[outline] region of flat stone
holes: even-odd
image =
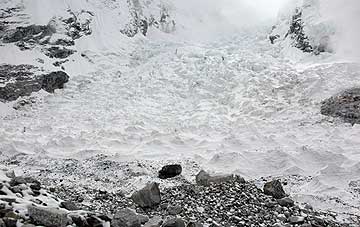
[[[159,216],[155,216],[152,218],[146,223],[145,224],[143,227],[160,227],[163,222],[162,218]]]
[[[29,206],[28,209],[29,215],[32,220],[37,224],[46,226],[51,227],[65,227],[67,224],[68,220],[67,216],[67,212],[55,208],[41,207],[33,206]]]
[[[187,225],[187,227],[203,227],[203,224],[196,222],[189,222]]]
[[[245,183],[245,179],[237,175],[216,175],[212,176],[203,170],[201,170],[196,176],[196,183],[199,185],[207,186],[211,184],[211,183],[218,184],[231,181],[236,181],[240,183]]]

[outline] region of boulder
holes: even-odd
[[[321,107],[321,114],[334,117],[340,118],[344,120],[345,122],[353,124],[360,124],[360,88],[353,88],[344,91],[330,98],[323,101]]]
[[[144,226],[145,227],[160,227],[163,222],[162,218],[159,216],[155,216],[149,220]]]
[[[122,209],[116,212],[111,223],[111,226],[114,227],[141,227],[141,223],[137,214],[133,211],[127,208],[123,209]]]
[[[182,169],[181,165],[177,164],[172,164],[174,165],[167,165],[163,167],[162,168],[159,172],[159,178],[161,179],[165,179],[172,178],[181,174],[182,173]]]
[[[236,181],[240,183],[245,183],[245,179],[237,175],[216,175],[212,176],[203,170],[201,170],[196,176],[196,183],[199,185],[207,186],[211,184],[212,183],[218,184],[224,182],[232,181]]]
[[[76,205],[77,204],[71,201],[64,201],[60,203],[60,207],[64,208],[65,209],[70,211],[79,210],[78,206]]]
[[[187,225],[187,227],[202,227],[204,226],[200,223],[196,222],[189,222]]]
[[[265,183],[264,188],[263,187],[264,194],[274,197],[276,199],[281,199],[287,196],[284,190],[283,189],[281,182],[278,180],[274,180],[270,182]]]
[[[305,218],[300,216],[293,216],[289,218],[290,225],[291,224],[303,224],[305,220]]]
[[[39,225],[43,225],[49,227],[64,227],[68,224],[67,212],[54,208],[43,207],[33,206],[33,205],[28,207],[29,216],[34,222],[35,223]]]
[[[131,197],[134,202],[135,203],[141,207],[144,208],[151,208],[159,204],[160,204],[161,199],[160,192],[158,184],[159,183],[153,182],[149,184],[142,189],[138,191],[133,193]]]
[[[165,222],[162,226],[163,227],[185,227],[185,223],[182,219],[178,218],[173,218],[175,219],[171,219]]]
[[[295,205],[294,201],[291,199],[287,197],[280,199],[277,200],[278,204],[284,207],[291,207]]]

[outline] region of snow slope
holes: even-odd
[[[168,162],[183,162],[189,169],[194,162],[206,169],[218,172],[237,172],[250,180],[272,175],[287,178],[290,184],[286,189],[300,201],[308,202],[319,208],[328,209],[342,213],[359,214],[360,156],[358,151],[360,126],[345,124],[337,120],[320,115],[320,102],[343,89],[360,85],[360,66],[355,63],[304,55],[299,63],[284,57],[283,50],[273,46],[267,40],[268,27],[255,29],[244,29],[240,26],[229,25],[229,18],[218,12],[217,4],[204,10],[176,2],[171,7],[176,24],[176,30],[170,34],[151,28],[146,38],[139,34],[130,39],[119,32],[129,14],[122,7],[126,1],[59,1],[31,0],[25,1],[25,11],[29,17],[26,22],[45,24],[55,15],[64,14],[69,7],[74,11],[87,10],[94,12],[92,35],[83,37],[74,45],[77,51],[64,66],[71,79],[64,90],[59,90],[54,94],[33,94],[38,103],[9,114],[3,114],[0,123],[0,148],[2,162],[9,163],[16,159],[21,170],[39,172],[53,178],[52,171],[72,159],[87,163],[86,159],[105,155],[107,160],[123,163],[144,162],[145,174],[132,176],[114,189],[132,189],[136,182],[157,176],[155,170],[147,166],[152,165],[156,167]],[[52,67],[52,59],[48,59],[35,50],[19,51],[14,45],[1,46],[0,61],[15,64],[30,63],[44,67]],[[104,177],[92,166],[87,171],[93,174],[79,184],[91,184],[94,177]],[[69,182],[76,182],[76,173],[69,172],[65,177]],[[185,177],[191,180],[195,170],[185,170]],[[43,65],[35,59],[41,57],[46,61]],[[3,4],[13,4],[13,1],[7,1]],[[214,27],[223,28],[213,32]]]

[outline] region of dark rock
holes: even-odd
[[[283,189],[281,182],[278,180],[274,180],[270,182],[265,183],[264,188],[263,187],[264,194],[271,196],[277,199],[281,199],[287,196],[284,190]]]
[[[275,43],[275,39],[276,40],[281,37],[278,35],[270,35],[269,37],[271,44],[274,44]]]
[[[279,199],[277,200],[278,204],[284,207],[291,207],[295,205],[294,201],[291,199],[287,197],[285,198]]]
[[[64,83],[68,82],[69,76],[64,72],[60,71],[56,72],[46,73],[41,71],[37,68],[33,66],[29,65],[0,65],[0,84],[4,84],[4,86],[0,86],[0,100],[13,101],[17,99],[22,96],[27,96],[31,95],[31,93],[40,91],[42,88],[48,92],[52,92],[56,89],[60,89],[64,87]],[[12,179],[11,183],[14,184],[17,180]],[[24,180],[23,176],[17,179]],[[20,183],[33,183],[24,181]]]
[[[304,52],[309,52],[307,53],[313,52],[314,48],[311,45],[309,39],[305,33],[304,28],[304,23],[302,19],[302,9],[298,8],[292,18],[292,22],[291,23],[290,28],[286,36],[290,35],[291,37],[294,41],[294,46]]]
[[[196,182],[198,185],[202,185],[206,186],[212,184],[212,183],[217,184],[224,183],[222,182],[235,181],[241,183],[245,183],[245,179],[237,175],[218,175],[212,176],[203,170],[201,170],[196,176]]]
[[[89,227],[103,227],[102,220],[97,217],[92,215],[93,216],[91,216],[87,218],[86,217],[86,221]]]
[[[160,204],[161,199],[160,192],[158,185],[158,183],[154,182],[149,184],[142,189],[138,191],[133,193],[131,197],[134,202],[135,203],[141,207],[144,208],[151,208],[159,204]]]
[[[173,164],[175,165],[167,165],[163,167],[162,168],[159,172],[159,178],[162,179],[166,179],[174,177],[180,175],[182,173],[182,169],[181,165],[177,164]]]
[[[138,214],[138,218],[141,224],[144,224],[148,222],[149,221],[149,217],[146,215]]]
[[[29,206],[28,209],[29,215],[30,217],[36,224],[51,227],[64,227],[66,226],[68,221],[67,216],[67,212],[57,209],[53,208],[41,207],[33,206]]]
[[[35,188],[41,187],[41,183],[37,180],[33,178],[29,177],[16,177],[12,179],[11,179],[10,183],[9,181],[10,186],[16,186],[22,184],[31,184],[30,186],[31,188],[31,185],[35,185],[32,187],[37,187]],[[37,189],[40,190],[40,189],[41,188]]]
[[[353,124],[360,124],[360,88],[353,88],[342,92],[322,102],[321,109],[321,114],[329,116],[336,117],[343,119],[345,122]]]
[[[38,25],[29,25],[31,26],[21,27],[17,27],[16,29],[8,31],[3,37],[3,42],[6,43],[11,43],[21,41],[38,40],[42,39],[46,36],[52,35],[51,34],[55,31],[52,31],[50,27],[46,26]]]
[[[185,223],[182,219],[178,218],[174,218],[174,219],[169,220],[165,222],[162,226],[163,227],[185,227]]]
[[[115,214],[111,223],[111,226],[114,227],[141,227],[141,224],[137,214],[131,210],[127,208],[123,209],[122,209],[115,213]]]
[[[7,217],[5,217],[2,219],[5,224],[6,227],[17,227],[17,224],[18,220],[13,218]]]
[[[60,203],[60,207],[70,211],[79,210],[79,209],[76,204],[77,203],[75,203],[71,201],[64,201]]]
[[[76,52],[77,51],[69,49],[62,47],[62,48],[55,46],[53,47],[51,47],[46,50],[45,55],[46,55],[51,58],[56,58],[63,59],[68,57]]]

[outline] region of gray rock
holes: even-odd
[[[158,183],[154,182],[153,182],[149,184],[142,189],[138,191],[133,193],[131,197],[134,202],[135,203],[141,207],[144,208],[151,208],[159,204],[160,204],[161,199],[160,192],[158,185]]]
[[[77,204],[71,201],[64,201],[60,203],[60,207],[64,208],[65,209],[70,211],[79,210],[78,206],[76,205]]]
[[[162,218],[159,216],[155,216],[149,220],[144,226],[145,227],[160,227],[163,222]]]
[[[11,178],[15,178],[16,176],[14,170],[10,170],[5,173],[6,177]]]
[[[300,216],[292,216],[289,218],[289,222],[292,224],[303,224],[305,220],[305,218]]]
[[[51,227],[64,227],[68,224],[67,212],[54,208],[41,207],[33,206],[29,206],[28,209],[29,215],[32,220],[37,224],[46,226]]]
[[[175,165],[167,165],[163,167],[162,168],[159,172],[159,178],[161,179],[165,179],[172,178],[181,174],[182,173],[182,169],[181,165],[177,164],[173,164]]]
[[[203,224],[196,222],[189,222],[187,225],[187,227],[203,227]]]
[[[146,215],[138,214],[138,218],[141,224],[144,224],[148,222],[149,221],[149,217]]]
[[[1,219],[0,220],[0,227],[6,227],[6,226],[5,222]]]
[[[181,213],[182,211],[182,207],[178,205],[174,205],[176,206],[170,206],[167,208],[167,212],[171,215],[176,215]]]
[[[265,183],[264,188],[263,187],[264,194],[271,196],[277,199],[281,199],[287,196],[284,190],[283,189],[281,182],[278,180],[274,180],[270,182]]]
[[[201,170],[196,176],[196,183],[199,185],[207,186],[213,183],[217,184],[230,181],[236,181],[242,183],[246,182],[245,181],[244,178],[241,177],[237,175],[218,175],[212,176],[203,170]]]
[[[165,222],[162,226],[163,227],[185,227],[185,223],[182,219],[178,218],[173,218],[175,219],[171,219]]]
[[[278,204],[284,207],[291,207],[295,205],[293,204],[295,204],[293,200],[287,197],[280,199],[277,200]]]
[[[345,122],[353,124],[360,124],[360,88],[352,88],[334,96],[322,102],[321,110],[321,114],[329,116],[336,117],[343,119]]]
[[[122,209],[116,212],[111,223],[111,226],[114,227],[141,227],[141,224],[138,215],[133,211],[127,208],[123,209]]]

